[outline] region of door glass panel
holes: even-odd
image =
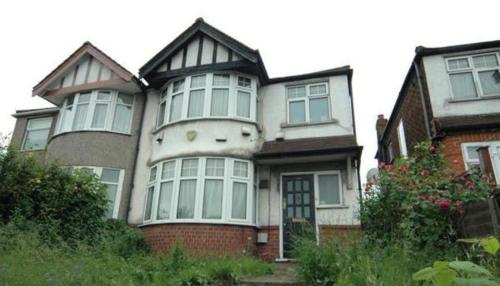
[[[295,209],[296,215],[295,217],[297,218],[301,218],[302,216],[302,208],[300,207],[296,207]]]
[[[296,180],[295,183],[295,191],[301,191],[301,180]]]
[[[287,191],[289,192],[293,192],[293,180],[292,182],[291,180],[287,182]]]
[[[298,204],[296,205],[302,204],[302,195],[303,194],[299,193],[295,195],[295,204]]]
[[[288,194],[287,197],[287,204],[292,205],[294,203],[293,198],[293,194]]]
[[[288,207],[287,210],[287,217],[289,218],[293,218],[293,207]]]
[[[310,218],[310,207],[304,207],[304,217],[306,218]]]
[[[309,191],[309,186],[310,188],[309,182],[310,181],[307,180],[303,181],[303,191]]]
[[[308,193],[304,193],[303,196],[303,203],[305,204],[309,204],[310,202],[310,194]]]

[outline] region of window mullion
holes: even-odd
[[[98,91],[93,91],[91,94],[89,101],[88,106],[86,117],[83,130],[84,129],[91,129],[91,124],[93,119],[95,108],[97,96]]]
[[[105,126],[105,130],[112,130],[113,121],[115,116],[116,108],[118,105],[118,96],[119,92],[118,91],[114,91],[111,95],[110,101],[108,103],[106,115]]]
[[[210,117],[211,115],[211,101],[212,97],[213,81],[213,73],[206,74],[206,76],[204,102],[204,108],[202,117]]]
[[[473,75],[474,84],[478,97],[482,97],[483,95],[482,87],[480,83],[478,71],[477,69],[472,69],[472,71],[471,71]]]
[[[188,109],[189,105],[190,95],[191,87],[190,89],[191,83],[191,76],[185,78],[183,93],[182,106],[182,113],[180,118],[178,119],[181,120],[188,118]]]

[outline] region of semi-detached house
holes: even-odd
[[[156,251],[167,251],[177,240],[194,253],[240,254],[248,251],[266,260],[290,258],[291,238],[307,229],[313,232],[318,240],[339,232],[356,231],[360,226],[357,216],[360,189],[359,170],[362,147],[357,144],[351,84],[352,69],[347,66],[313,73],[270,79],[259,52],[248,47],[199,19],[139,69],[139,79],[90,43],[84,44],[33,89],[33,94],[55,104],[54,108],[17,111],[14,115],[17,119],[12,141],[23,152],[29,152],[43,160],[56,160],[69,167],[87,168],[97,174],[107,186],[109,205],[108,217],[122,219],[144,231],[147,240]]]

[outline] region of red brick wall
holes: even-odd
[[[500,141],[500,130],[479,130],[481,131],[471,132],[473,131],[450,134],[441,139],[444,149],[444,159],[448,162],[450,167],[457,173],[461,173],[465,171],[465,167],[464,160],[462,152],[461,144],[471,142],[496,141]]]
[[[256,247],[256,236],[257,230],[255,227],[245,226],[206,224],[163,224],[159,225],[151,225],[142,227],[146,240],[151,247],[153,251],[162,252],[168,252],[173,245],[177,242],[189,252],[195,255],[203,255],[236,256],[245,254],[255,255]]]
[[[259,232],[266,233],[268,234],[268,242],[261,244],[257,244],[257,254],[260,259],[267,261],[272,261],[277,258],[279,258],[279,225],[273,225],[271,226],[262,226],[259,230]]]
[[[319,234],[320,242],[325,242],[333,238],[338,239],[342,241],[350,241],[359,238],[361,234],[361,225],[319,225]]]

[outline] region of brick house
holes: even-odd
[[[250,48],[199,19],[159,52],[140,69],[138,78],[90,43],[86,43],[33,88],[33,94],[55,104],[53,108],[33,110],[19,110],[14,115],[17,120],[11,143],[24,152],[34,154],[42,160],[54,160],[74,168],[86,168],[96,173],[108,187],[109,209],[107,217],[122,219],[144,231],[147,240],[156,251],[167,251],[176,240],[195,253],[237,255],[250,252],[266,260],[291,258],[291,235],[300,235],[307,226],[319,240],[339,232],[357,231],[360,227],[356,216],[360,191],[359,167],[362,147],[357,144],[351,86],[352,70],[349,66],[311,73],[270,79],[259,52]]]
[[[500,40],[469,44],[436,48],[417,47],[411,64],[389,119],[385,119],[383,115],[379,115],[376,125],[378,144],[377,158],[379,162],[390,162],[396,157],[409,155],[417,143],[430,139],[441,142],[444,147],[444,155],[453,170],[459,175],[472,167],[482,165],[498,186],[500,183]]]

